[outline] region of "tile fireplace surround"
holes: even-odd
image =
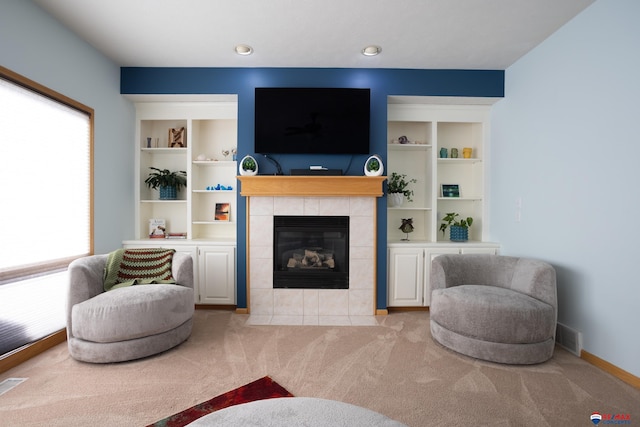
[[[375,325],[376,277],[376,197],[382,196],[382,182],[386,177],[329,176],[240,176],[241,195],[247,197],[247,301],[250,315],[248,324],[335,325]],[[273,289],[273,215],[336,216],[349,216],[349,289]]]

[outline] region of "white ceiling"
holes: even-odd
[[[458,69],[505,69],[590,5],[595,0],[32,0],[120,66],[163,67],[307,67],[364,68]],[[359,52],[369,44],[381,45],[382,53],[375,57],[365,57]],[[241,43],[251,45],[256,52],[246,57],[235,54],[234,46]]]

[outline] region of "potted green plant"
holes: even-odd
[[[442,220],[443,221],[440,225],[440,230],[445,234],[447,227],[450,227],[450,241],[468,241],[468,228],[472,225],[473,221],[473,217],[468,217],[465,219],[457,219],[460,215],[454,212],[452,212],[445,215]]]
[[[171,171],[167,169],[161,169],[153,167],[149,168],[153,170],[145,180],[146,185],[150,188],[159,190],[161,200],[173,200],[177,198],[177,192],[183,187],[187,186],[186,171]]]
[[[384,171],[384,166],[381,157],[376,154],[374,154],[367,159],[364,166],[364,170],[365,176],[381,176]]]
[[[252,156],[248,155],[241,159],[239,166],[239,171],[240,175],[256,175],[258,171],[258,165],[255,159]]]
[[[388,190],[390,205],[392,206],[400,206],[403,202],[405,197],[410,202],[412,202],[413,190],[408,188],[409,184],[418,182],[416,179],[407,179],[406,174],[400,174],[393,172],[388,180]]]

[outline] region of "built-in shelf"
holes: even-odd
[[[141,148],[142,153],[143,152],[156,153],[163,154],[163,153],[167,154],[171,154],[182,153],[186,154],[187,150],[187,148],[168,148],[170,147],[162,148],[155,148],[151,147],[153,148]]]
[[[425,150],[433,147],[432,146],[431,144],[388,144],[388,150],[396,151],[397,150],[413,150],[418,151]]]
[[[203,166],[234,166],[236,165],[236,161],[232,161],[224,160],[226,161],[210,160],[195,160],[192,162],[194,165]]]
[[[482,162],[482,159],[476,158],[438,158],[438,163],[441,164],[473,164],[477,163]]]
[[[409,211],[430,211],[433,209],[424,207],[423,208],[415,207],[388,207],[388,211],[389,210],[395,211],[393,210],[402,211],[402,210]]]
[[[159,102],[147,100],[136,103],[136,166],[134,191],[136,216],[135,235],[137,239],[123,242],[125,247],[149,248],[154,247],[170,248],[191,255],[193,270],[194,304],[236,305],[236,289],[237,183],[236,179],[237,165],[231,154],[237,147],[237,95],[226,95],[219,100],[212,99],[195,102]],[[158,191],[147,188],[146,181],[151,168],[166,169],[172,171],[186,171],[186,188],[178,192],[178,200],[158,200]],[[166,231],[170,233],[185,233],[186,238],[148,239],[150,219],[165,221]],[[174,133],[170,130],[184,128],[184,147],[168,147],[168,142]],[[229,221],[215,220],[216,205],[225,203],[229,206]],[[211,190],[218,185],[234,190]],[[147,142],[150,137],[153,145],[147,148]]]
[[[193,193],[211,193],[215,194],[224,193],[232,193],[230,194],[236,193],[236,192],[235,188],[234,190],[192,190]]]
[[[220,225],[235,224],[235,222],[229,221],[193,221],[192,224],[211,225]]]

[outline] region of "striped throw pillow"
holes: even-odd
[[[104,278],[104,287],[105,291],[138,284],[161,283],[176,283],[172,275],[171,267],[173,255],[176,251],[172,249],[154,248],[146,249],[119,249],[110,253],[105,267]]]

